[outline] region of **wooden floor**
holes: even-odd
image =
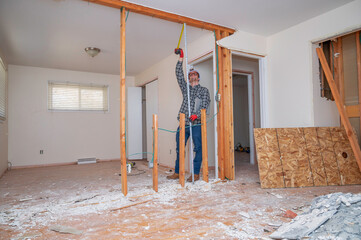
[[[222,182],[213,180],[214,173],[210,172],[211,183],[199,181],[194,184],[187,183],[185,188],[181,188],[177,181],[171,181],[166,179],[168,169],[159,168],[159,192],[155,193],[152,189],[151,171],[145,162],[138,162],[128,178],[129,194],[125,198],[120,191],[120,162],[111,162],[83,165],[11,170],[0,179],[0,239],[193,239],[265,239],[274,230],[274,226],[291,220],[282,216],[285,210],[289,209],[299,213],[306,209],[311,200],[317,196],[334,192],[344,192],[361,193],[360,185],[316,187],[281,189],[260,189],[257,167],[248,164],[248,154],[236,152],[236,181]],[[78,234],[65,234],[50,230],[60,226],[69,227],[78,230]]]

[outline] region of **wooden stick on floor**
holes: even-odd
[[[158,119],[156,114],[153,114],[153,122],[154,140],[153,145],[154,149],[153,152],[154,150],[153,156],[154,154],[153,161],[153,188],[155,192],[158,192]]]
[[[209,181],[208,174],[208,155],[207,136],[207,128],[206,113],[206,109],[201,109],[201,119],[202,127],[201,125],[202,137],[202,167],[203,179],[206,183],[207,182]]]
[[[180,127],[179,138],[179,177],[179,181],[182,187],[186,186],[185,185],[185,114],[181,113],[180,114],[180,124],[179,129]]]
[[[361,172],[361,153],[357,138],[353,131],[351,124],[348,117],[344,106],[341,99],[340,95],[338,91],[334,80],[329,66],[326,59],[323,51],[321,48],[317,48],[316,50],[319,58],[327,80],[331,89],[331,91],[334,97],[341,119],[342,122],[345,128],[347,136],[350,142],[351,146],[359,167],[359,168]]]
[[[125,9],[121,9],[121,15],[120,34],[121,36],[120,41],[120,59],[121,57],[120,64],[120,97],[121,95],[120,104],[120,139],[121,147],[120,145],[121,153],[121,180],[122,192],[126,197],[127,193],[127,177],[126,154],[126,147],[125,140],[126,142],[125,129],[125,108],[126,104],[125,93],[125,40],[126,42],[125,35],[125,24],[126,16]]]

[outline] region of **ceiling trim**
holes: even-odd
[[[186,23],[187,25],[195,27],[212,31],[217,30],[223,31],[232,34],[235,32],[235,29],[230,28],[211,23],[191,18],[179,15],[148,7],[119,0],[82,0],[84,1],[119,9],[123,7],[127,10],[136,13],[158,18],[169,21],[184,24],[182,23]]]

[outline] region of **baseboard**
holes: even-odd
[[[12,166],[11,169],[15,169],[13,170],[20,169],[34,168],[49,167],[62,166],[73,165],[77,165],[77,162],[70,162],[66,163],[61,163],[45,164],[32,165],[16,166]]]

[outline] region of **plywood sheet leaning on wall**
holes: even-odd
[[[331,128],[325,127],[320,128],[301,128],[257,129],[254,130],[260,179],[262,188],[273,188],[294,187],[315,186],[361,184],[361,174],[344,129],[336,127]]]
[[[306,144],[302,128],[278,128],[277,131],[278,139],[284,173],[285,187],[298,187],[313,186],[313,180],[308,157],[307,153]]]
[[[276,129],[268,128],[270,129],[263,129],[259,128],[254,130],[254,134],[256,143],[256,147],[258,162],[259,171],[262,188],[284,188],[284,181],[283,172],[278,143]]]
[[[361,174],[358,166],[353,152],[348,140],[346,133],[343,129],[339,128],[330,128],[331,132],[331,136],[334,143],[334,149],[336,157],[338,162],[340,173],[341,180],[341,184],[345,185],[350,184],[361,184]]]
[[[315,186],[327,186],[327,181],[326,174],[324,166],[324,162],[323,157],[321,152],[321,148],[318,139],[317,132],[316,128],[304,128],[304,133],[309,161],[310,161],[310,166],[312,173],[313,182]]]
[[[318,139],[320,144],[321,150],[322,155],[324,160],[324,166],[327,178],[328,185],[341,185],[341,180],[339,172],[338,164],[336,156],[334,150],[334,144],[332,140],[330,129],[331,128],[317,128]]]

